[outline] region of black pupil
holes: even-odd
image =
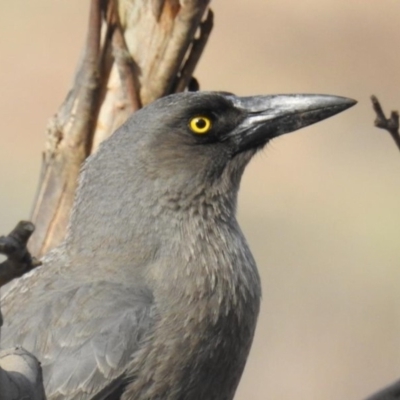
[[[202,129],[206,127],[206,123],[207,124],[205,119],[203,118],[199,118],[196,122],[196,124],[197,128]]]

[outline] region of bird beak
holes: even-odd
[[[238,147],[239,152],[252,148],[256,148],[264,145],[271,139],[276,137],[299,129],[323,120],[347,109],[356,104],[356,101],[348,98],[328,95],[300,94],[293,95],[283,95],[261,96],[243,97],[229,96],[231,100],[237,108],[242,110],[245,115],[244,119],[239,125],[231,134]]]

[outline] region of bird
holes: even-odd
[[[236,218],[237,198],[242,175],[251,158],[274,138],[330,117],[353,106],[356,102],[345,97],[311,94],[239,96],[226,92],[199,91],[175,94],[163,97],[136,112],[83,164],[65,241],[42,258],[43,265],[11,283],[2,300],[4,323],[2,330],[2,346],[20,345],[41,360],[47,400],[233,400],[251,347],[260,306],[261,286],[257,266]]]

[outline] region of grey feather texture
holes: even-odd
[[[168,96],[137,112],[88,159],[84,166],[65,242],[43,259],[43,266],[13,284],[2,301],[5,323],[3,329],[2,345],[20,344],[42,361],[46,393],[49,400],[61,399],[210,400],[232,400],[240,379],[253,338],[260,303],[261,289],[256,265],[235,217],[238,192],[242,173],[255,152],[276,136],[313,123],[344,110],[354,104],[352,100],[331,96],[261,96],[241,98],[225,93],[202,92]],[[192,118],[204,118],[211,123],[207,132],[195,133],[191,124]]]

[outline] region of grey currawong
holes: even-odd
[[[90,157],[84,165],[66,239],[63,244],[44,257],[43,266],[13,283],[2,302],[5,323],[2,329],[2,345],[6,347],[18,344],[35,354],[42,363],[46,393],[49,400],[123,399],[142,400],[232,400],[241,377],[252,341],[259,310],[261,291],[256,265],[235,216],[238,190],[243,171],[254,154],[273,138],[327,118],[354,105],[355,101],[341,97],[318,95],[288,95],[241,97],[221,92],[198,92],[172,95],[161,99],[137,112],[101,146],[98,152]]]

